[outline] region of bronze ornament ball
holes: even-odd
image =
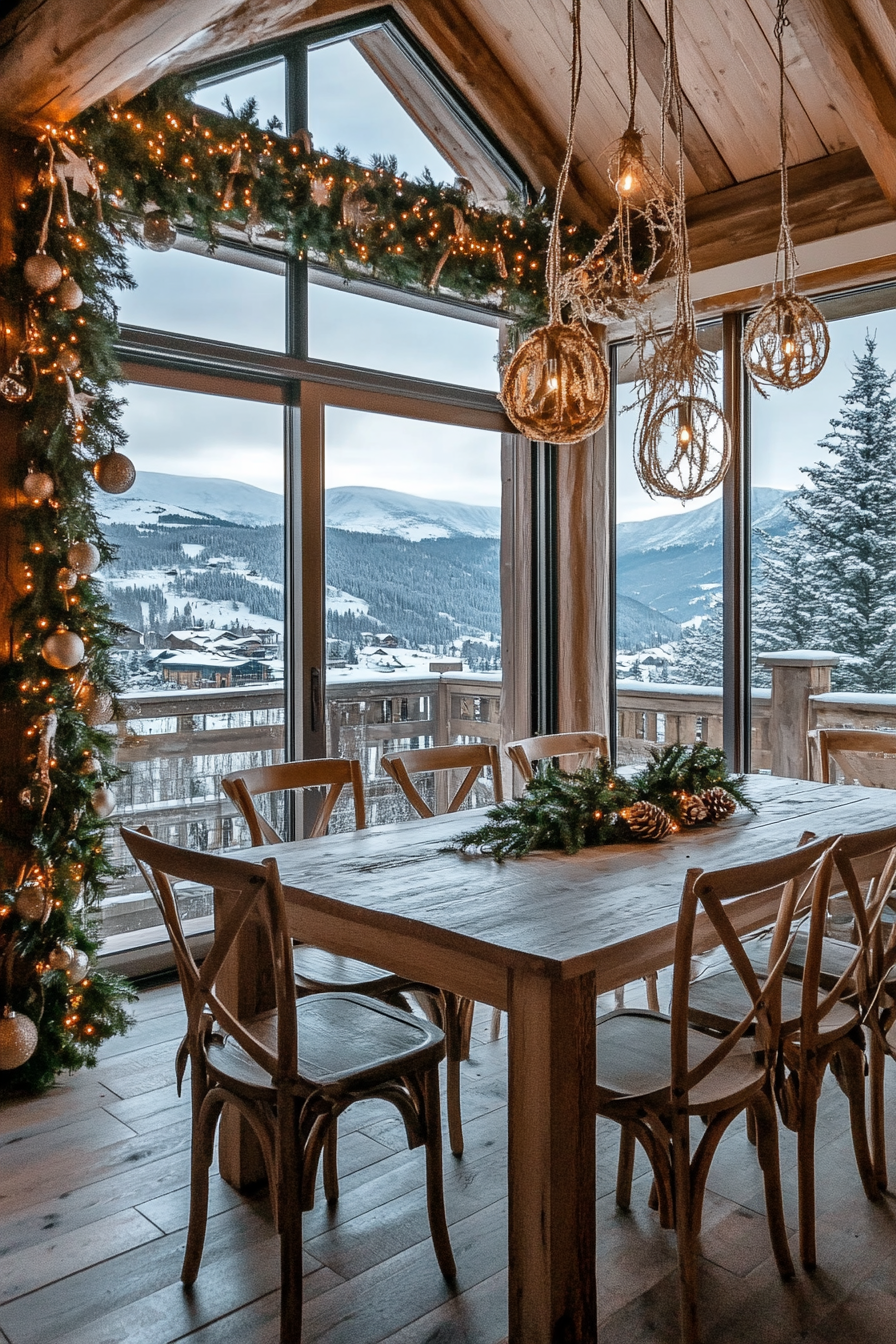
[[[84,689],[79,701],[79,707],[88,725],[93,727],[107,724],[112,720],[114,709],[114,702],[110,693],[90,685]],[[99,768],[97,763],[94,768]]]
[[[829,353],[830,341],[827,323],[816,305],[804,296],[793,293],[775,295],[751,318],[744,335],[744,362],[751,379],[758,390],[768,387],[790,390],[806,385],[818,375],[824,366]]]
[[[71,276],[67,276],[62,279],[55,292],[56,305],[63,311],[73,311],[78,309],[83,302],[84,296],[80,286]]]
[[[529,336],[510,361],[503,378],[501,400],[511,421],[528,439],[553,443],[576,443],[594,433],[605,421],[609,399],[609,373],[600,349],[582,325],[556,323],[538,329]]]
[[[68,567],[80,575],[89,575],[99,568],[101,561],[100,551],[92,542],[86,540],[73,543],[69,548],[67,554]]]
[[[72,953],[72,959],[70,964],[66,969],[66,974],[71,982],[76,982],[82,980],[88,971],[89,965],[89,959],[86,953],[79,949],[75,948]]]
[[[39,294],[43,294],[55,289],[62,279],[62,268],[56,260],[45,253],[38,253],[26,259],[23,269],[24,278],[29,287]]]
[[[43,889],[32,884],[23,887],[17,894],[15,898],[15,909],[20,918],[28,922],[36,922],[42,920],[46,907],[46,903]]]
[[[84,657],[85,647],[81,637],[61,624],[55,633],[51,634],[44,642],[41,652],[44,659],[51,667],[62,670],[67,670],[77,665]]]
[[[166,213],[160,210],[154,210],[145,215],[143,223],[143,239],[146,246],[151,250],[158,252],[166,252],[172,248],[177,238],[177,230]]]
[[[74,953],[73,946],[63,943],[57,945],[50,953],[48,957],[48,964],[51,970],[67,970],[71,964]]]
[[[80,367],[80,357],[77,351],[70,346],[64,346],[59,349],[56,358],[56,365],[65,373],[71,375],[77,372]]]
[[[127,492],[134,484],[136,477],[136,470],[130,459],[122,454],[114,451],[98,459],[93,465],[93,474],[97,484],[105,493],[120,494]]]
[[[66,567],[58,569],[57,576],[57,585],[60,591],[70,591],[77,585],[79,578],[77,570]]]
[[[31,1018],[24,1014],[16,1014],[8,1005],[0,1018],[0,1070],[13,1070],[27,1062],[35,1052],[38,1042],[38,1030]]]
[[[116,810],[117,800],[113,791],[105,785],[99,785],[94,789],[91,799],[91,806],[95,814],[102,819],[109,817]]]
[[[36,471],[29,471],[24,480],[22,489],[27,498],[33,503],[45,502],[53,496],[55,489],[55,482],[48,473]]]

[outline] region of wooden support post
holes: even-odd
[[[509,974],[508,1027],[509,1074],[508,1101],[509,1155],[509,1260],[512,1289],[509,1305],[509,1344],[596,1344],[595,1124],[594,1095],[596,1068],[595,981],[591,973],[575,980],[555,980],[514,971]]]
[[[831,686],[831,669],[839,665],[839,655],[831,651],[798,651],[758,654],[758,662],[772,670],[772,691],[770,729],[772,774],[786,777],[805,779],[810,778],[807,734],[809,726],[809,696],[829,693]]]

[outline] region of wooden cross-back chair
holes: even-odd
[[[896,734],[876,730],[828,729],[814,729],[809,735],[809,756],[812,763],[815,755],[813,744],[817,753],[817,768],[821,782],[832,783],[831,763],[837,767],[846,783],[879,788],[896,788]]]
[[[209,1177],[216,1127],[224,1105],[233,1106],[254,1131],[264,1159],[281,1249],[281,1344],[298,1344],[302,1327],[302,1211],[312,1207],[319,1158],[328,1133],[339,1114],[356,1100],[379,1098],[393,1103],[402,1115],[410,1147],[425,1145],[427,1200],[431,1235],[439,1267],[449,1279],[456,1274],[445,1217],[442,1182],[439,1064],[446,1050],[440,1028],[376,999],[349,993],[319,994],[296,1000],[284,898],[276,861],[269,857],[260,864],[184,850],[153,839],[148,832],[122,829],[121,834],[160,907],[174,951],[188,1018],[187,1037],[192,1089],[192,1141],[189,1227],[181,1278],[192,1285],[198,1274],[206,1231]],[[216,976],[248,919],[263,925],[275,1005],[272,1010],[245,1019],[231,1011],[216,992]],[[201,967],[196,965],[183,931],[171,880],[206,883],[226,895],[225,913]]]
[[[254,799],[275,792],[326,787],[326,791],[308,838],[316,838],[326,834],[334,807],[344,788],[351,787],[356,830],[366,827],[365,805],[360,763],[355,759],[325,758],[270,765],[232,772],[221,779],[222,789],[241,813],[248,827],[252,846],[279,843],[282,838],[257,808]]]
[[[635,1009],[620,1009],[598,1020],[596,1110],[622,1126],[616,1199],[623,1209],[630,1204],[635,1140],[642,1144],[652,1164],[655,1195],[663,1227],[675,1227],[678,1249],[682,1340],[687,1344],[698,1341],[697,1254],[705,1187],[713,1155],[731,1122],[745,1109],[752,1117],[757,1134],[771,1244],[782,1278],[794,1274],[783,1213],[773,1086],[781,1029],[781,992],[793,916],[804,887],[826,887],[832,862],[829,841],[822,841],[771,860],[716,872],[689,871],[685,877],[677,928],[670,1015]],[[698,933],[700,947],[715,940],[725,948],[744,994],[744,1011],[714,1036],[694,1029],[691,1023],[691,962]],[[768,969],[757,974],[733,928],[739,916],[765,911],[777,915]],[[706,1127],[692,1157],[690,1118],[703,1117]]]
[[[524,780],[532,780],[537,763],[547,759],[560,758],[561,768],[573,772],[584,766],[592,766],[599,757],[609,757],[609,742],[605,735],[594,732],[569,732],[526,738],[507,744],[506,752]]]
[[[862,1025],[869,994],[869,945],[891,888],[896,827],[838,838],[832,850],[832,865],[824,884],[816,883],[801,894],[793,919],[797,922],[787,955],[782,993],[781,1047],[774,1091],[783,1123],[797,1134],[800,1258],[807,1269],[816,1265],[815,1200],[815,1136],[818,1104],[826,1070],[830,1067],[847,1099],[856,1166],[866,1196],[873,1201],[880,1196],[868,1139],[865,1091],[865,1041]],[[727,1030],[744,1008],[744,989],[730,964],[711,967],[691,988],[690,1020],[696,1027],[715,1032]],[[826,936],[828,905],[832,895],[845,892],[855,920],[855,942],[845,943]],[[754,966],[764,964],[772,949],[774,938],[768,934],[744,941],[744,953]],[[814,837],[804,836],[800,843],[808,850],[815,847]]]
[[[381,762],[385,771],[401,789],[412,806],[421,817],[427,818],[435,815],[434,810],[427,804],[410,778],[413,773],[439,773],[464,769],[466,773],[460,785],[444,809],[447,814],[458,811],[468,796],[483,769],[491,768],[495,802],[503,802],[503,789],[498,751],[496,746],[484,743],[443,746],[391,753],[382,757]]]

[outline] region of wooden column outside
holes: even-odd
[[[839,654],[827,651],[796,651],[758,654],[758,662],[772,670],[772,687],[770,733],[772,753],[771,770],[774,775],[804,779],[810,778],[808,746],[809,710],[809,696],[828,693],[831,688],[831,669],[839,665]]]

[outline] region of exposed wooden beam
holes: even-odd
[[[860,150],[850,149],[794,167],[790,173],[790,213],[795,241],[799,244],[891,221],[895,213]],[[696,271],[775,251],[780,223],[780,186],[777,172],[693,199],[687,207],[692,268]]]
[[[791,0],[789,15],[796,34],[814,67],[824,75],[834,102],[856,140],[887,198],[896,206],[896,88],[872,40],[847,0]]]

